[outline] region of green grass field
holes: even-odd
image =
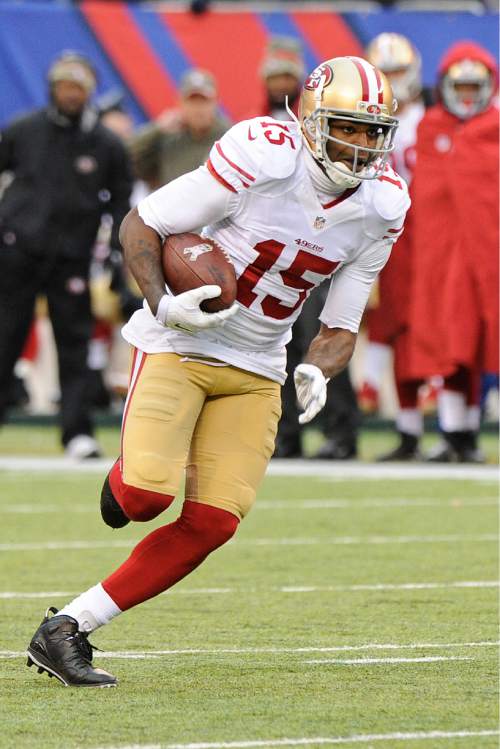
[[[50,456],[62,454],[62,449],[59,443],[59,430],[54,426],[40,426],[30,427],[14,424],[0,429],[0,456],[17,455],[21,454],[39,456]],[[396,446],[397,440],[395,433],[390,430],[374,430],[362,429],[359,438],[359,453],[362,460],[372,460],[378,455]],[[96,434],[105,455],[111,457],[116,457],[119,450],[119,428],[106,426],[97,429]],[[480,443],[482,448],[486,454],[488,463],[498,463],[498,436],[493,430],[481,434]],[[317,430],[311,429],[306,431],[304,441],[304,448],[306,455],[311,455],[322,445],[323,438]],[[425,434],[422,444],[423,451],[430,449],[439,440],[436,433]]]
[[[234,542],[222,548],[171,591],[127,613],[93,635],[92,642],[104,650],[95,661],[119,676],[117,690],[70,690],[25,666],[24,650],[47,605],[59,606],[109,573],[147,531],[176,517],[179,501],[157,523],[111,531],[100,521],[97,499],[102,481],[101,474],[0,472],[1,560],[0,747],[66,749],[108,747],[235,747],[249,747],[345,745],[389,749],[491,749],[498,746],[498,612],[497,485],[487,480],[343,480],[269,476],[263,484],[256,506],[241,527]],[[42,453],[37,430],[10,427],[0,436],[0,453]],[[112,454],[117,434],[110,431],[104,442]],[[55,435],[45,429],[46,446]]]

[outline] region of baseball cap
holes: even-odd
[[[197,94],[209,98],[215,98],[217,94],[216,82],[214,76],[207,71],[199,69],[192,69],[185,73],[180,82],[180,94],[185,98]]]
[[[265,79],[274,76],[288,73],[295,77],[300,81],[304,80],[305,70],[302,54],[302,46],[299,40],[292,37],[280,36],[271,37],[267,46],[264,58],[260,68],[260,75]]]
[[[71,51],[66,51],[57,59],[52,64],[48,72],[48,80],[50,84],[60,81],[70,81],[78,84],[86,91],[90,94],[95,90],[97,77],[92,64],[86,58],[79,54]]]

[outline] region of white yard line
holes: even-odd
[[[382,741],[415,741],[461,739],[499,736],[500,730],[484,730],[480,731],[458,730],[459,731],[402,732],[382,734],[362,734],[340,737],[326,737],[292,738],[239,741],[223,742],[211,742],[172,744],[145,744],[123,745],[103,745],[93,749],[266,749],[270,747],[281,747],[304,746],[310,747],[325,745],[360,744],[372,743]]]
[[[278,510],[285,509],[290,512],[299,509],[309,510],[314,509],[367,509],[406,508],[445,508],[498,506],[498,497],[486,497],[479,499],[470,498],[441,501],[422,499],[400,499],[396,498],[380,499],[321,499],[257,500],[252,509],[263,510]]]
[[[331,592],[392,591],[435,590],[445,589],[449,590],[476,589],[496,589],[500,587],[500,581],[455,581],[453,582],[396,583],[383,583],[344,585],[312,586],[282,586],[246,588],[229,587],[221,588],[176,588],[166,591],[163,595],[180,595],[184,596],[211,595],[283,593],[290,594],[327,593]],[[47,599],[58,598],[66,598],[77,595],[78,591],[40,591],[32,592],[2,591],[0,595],[0,600]]]
[[[411,465],[394,463],[374,464],[357,461],[336,462],[308,460],[279,460],[273,459],[267,471],[268,475],[281,476],[306,476],[327,478],[333,480],[356,479],[442,479],[499,480],[499,467],[495,465],[478,466],[474,465],[441,465],[419,464]],[[77,462],[65,457],[49,457],[5,456],[0,458],[0,470],[26,472],[62,472],[71,474],[84,473],[106,473],[111,468],[114,459],[100,459]]]
[[[240,544],[248,546],[289,545],[293,546],[326,544],[331,545],[372,545],[426,543],[453,543],[469,541],[498,541],[498,534],[481,534],[473,535],[451,534],[450,535],[408,536],[352,536],[296,538],[275,538],[239,539],[234,545]]]
[[[489,507],[491,506],[498,507],[498,499],[494,497],[488,497],[480,499],[468,498],[446,500],[442,502],[424,499],[350,499],[294,499],[258,500],[254,506],[253,510],[285,510],[289,512],[299,510],[346,509],[433,508]],[[85,504],[75,504],[70,502],[62,504],[42,504],[26,503],[0,505],[0,514],[39,514],[62,513],[66,514],[97,513],[97,499]]]
[[[303,661],[304,664],[317,665],[331,664],[336,665],[389,665],[438,662],[445,661],[459,661],[472,660],[472,658],[467,656],[429,656],[427,657],[405,658],[371,658],[349,659],[316,659]]]
[[[328,586],[284,586],[278,589],[282,592],[287,593],[330,592],[384,591],[417,590],[452,589],[499,588],[500,581],[456,581],[458,582],[440,583],[396,583],[394,584],[386,583],[363,584]]]
[[[235,541],[229,541],[224,547],[238,548],[252,546],[282,546],[327,545],[379,545],[425,543],[498,542],[498,534],[475,534],[468,535],[452,534],[450,535],[422,536],[358,536],[274,538],[239,539]],[[116,548],[128,548],[140,542],[138,540],[106,541],[58,541],[36,542],[4,543],[0,544],[0,552],[55,550],[101,549]]]
[[[191,656],[202,655],[247,655],[254,656],[258,654],[296,654],[319,653],[377,651],[441,649],[461,649],[499,647],[500,641],[480,641],[478,642],[431,643],[411,643],[407,644],[393,643],[370,643],[358,645],[320,646],[310,646],[291,648],[263,647],[259,648],[220,648],[212,649],[194,648],[159,650],[143,651],[99,651],[98,658],[104,658],[116,659],[129,658],[146,659],[151,657],[185,655]],[[25,651],[0,650],[0,659],[6,659],[24,657]]]

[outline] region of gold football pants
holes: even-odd
[[[279,384],[267,378],[218,362],[204,363],[202,357],[177,355],[173,353],[147,354],[135,349],[129,390],[122,424],[122,476],[125,484],[142,489],[175,496],[178,492],[185,470],[186,474],[185,498],[229,511],[240,518],[245,516],[254,502],[257,488],[263,477],[274,448],[274,442],[281,409]]]

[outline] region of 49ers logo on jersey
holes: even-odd
[[[333,69],[326,63],[316,67],[306,80],[303,87],[308,90],[316,90],[322,82],[323,87],[328,85],[333,79]]]

